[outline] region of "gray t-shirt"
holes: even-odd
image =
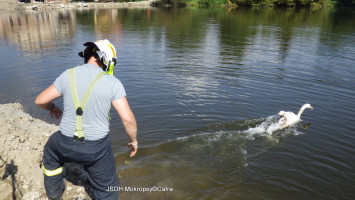
[[[127,96],[126,95],[124,88],[121,82],[115,76],[105,74],[95,85],[90,96],[89,97],[83,114],[82,123],[85,140],[97,140],[106,136],[109,132],[109,114],[111,107],[111,101]],[[76,127],[76,112],[75,110],[71,92],[69,76],[69,69],[61,74],[55,81],[53,84],[57,91],[63,96],[64,104],[64,109],[60,125],[60,130],[62,134],[69,137],[73,137]],[[75,77],[78,97],[80,103],[89,85],[98,73],[102,72],[102,69],[92,64],[85,64],[75,68]]]

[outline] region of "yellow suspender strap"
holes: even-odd
[[[82,141],[84,141],[84,135],[82,127],[82,117],[85,106],[91,94],[94,87],[97,82],[106,72],[102,72],[97,75],[90,84],[85,93],[83,98],[80,103],[78,98],[76,85],[74,68],[71,68],[69,72],[70,85],[72,97],[74,105],[76,112],[76,131],[74,135],[74,141],[76,137]]]
[[[63,169],[63,167],[58,168],[54,170],[49,170],[45,169],[44,165],[43,167],[43,171],[46,176],[54,176],[59,174],[62,173]]]

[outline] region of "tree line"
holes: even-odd
[[[181,6],[218,6],[222,5],[231,6],[237,6],[260,7],[321,7],[344,6],[355,6],[355,0],[161,0],[161,3],[166,5]]]
[[[177,6],[175,7],[184,6],[232,6],[239,7],[237,6],[256,7],[323,7],[346,6],[355,6],[355,0],[159,0],[156,5],[160,5]],[[144,1],[146,0],[84,0],[87,2],[127,2]],[[80,2],[83,0],[64,0],[67,1],[73,1]]]

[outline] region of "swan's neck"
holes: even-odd
[[[303,112],[307,107],[305,105],[301,107],[297,115],[298,116],[300,117]]]

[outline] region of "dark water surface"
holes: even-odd
[[[82,60],[76,54],[83,49],[84,42],[108,37],[116,47],[119,61],[114,73],[124,84],[129,102],[136,116],[139,128],[140,149],[136,157],[130,159],[125,145],[128,139],[117,116],[113,116],[111,125],[113,144],[122,188],[121,199],[307,199],[355,199],[354,189],[355,137],[354,119],[355,115],[355,11],[350,9],[327,9],[321,10],[297,9],[234,9],[214,8],[210,9],[137,9],[82,10],[39,12],[2,12],[0,31],[1,70],[0,77],[0,103],[20,102],[31,115],[51,123],[59,123],[33,104],[36,95],[51,84],[64,70],[80,64]],[[306,110],[302,116],[303,121],[292,127],[268,134],[265,130],[277,122],[276,114],[281,110],[297,111],[305,103],[312,103],[314,111]],[[128,191],[130,187],[153,187],[172,188],[172,192],[162,191],[150,192]],[[62,106],[62,102],[58,99],[57,104]]]

